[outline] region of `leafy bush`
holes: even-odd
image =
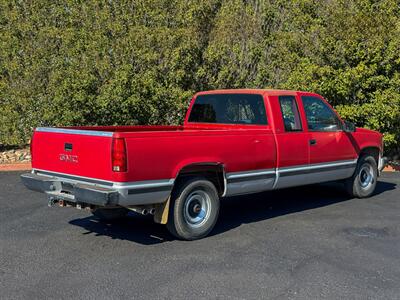
[[[182,121],[189,98],[195,91],[218,88],[274,88],[297,89],[318,92],[327,98],[347,120],[385,133],[385,148],[392,152],[400,147],[400,8],[397,0],[314,1],[310,0],[285,1],[281,0],[249,1],[233,0],[198,0],[192,1],[172,0],[102,1],[12,1],[0,0],[0,144],[13,145],[27,143],[35,126],[141,124],[176,124]]]

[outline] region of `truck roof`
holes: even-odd
[[[195,97],[196,96],[198,95],[213,94],[224,94],[222,93],[229,94],[233,94],[238,93],[238,94],[242,93],[253,94],[261,94],[276,95],[280,95],[284,94],[289,95],[294,95],[298,92],[297,91],[289,90],[269,89],[219,89],[215,90],[203,91],[196,93]]]

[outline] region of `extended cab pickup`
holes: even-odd
[[[245,194],[329,181],[342,180],[350,195],[361,198],[370,196],[374,191],[379,173],[384,165],[382,135],[374,131],[355,127],[350,123],[344,122],[326,101],[318,94],[303,92],[278,90],[218,90],[197,93],[192,99],[183,126],[104,126],[86,127],[36,128],[31,142],[32,172],[21,176],[24,184],[30,189],[46,193],[50,204],[90,209],[96,217],[107,220],[123,216],[131,210],[144,214],[153,214],[155,221],[166,225],[170,232],[177,237],[190,240],[204,237],[211,231],[217,220],[221,198],[236,195]]]

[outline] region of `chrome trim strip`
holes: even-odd
[[[174,183],[174,179],[156,180],[141,181],[131,182],[116,182],[99,179],[92,178],[81,176],[49,171],[38,169],[34,169],[31,171],[41,175],[58,177],[62,179],[70,180],[88,184],[89,183],[96,185],[100,185],[107,187],[112,187],[116,189],[142,189],[147,188],[168,187],[172,187]]]
[[[117,188],[130,189],[145,189],[149,188],[168,187],[172,187],[174,183],[174,179],[166,179],[164,180],[152,180],[136,182],[125,182],[127,183],[115,182],[113,183],[113,187],[119,189]]]
[[[321,163],[309,165],[305,165],[292,167],[286,167],[280,168],[279,167],[278,172],[282,173],[295,171],[306,170],[310,170],[327,168],[335,166],[341,166],[352,165],[357,163],[357,159],[354,160],[338,161],[337,161],[326,163]]]
[[[153,187],[137,188],[129,189],[128,191],[128,195],[144,194],[148,193],[165,192],[171,192],[172,186],[156,186],[158,187]]]
[[[255,193],[266,190],[270,190],[275,180],[276,174],[275,169],[260,169],[252,171],[232,172],[227,174],[227,190],[225,194],[228,196]]]
[[[261,169],[263,170],[248,171],[240,172],[236,172],[228,173],[227,175],[227,179],[233,179],[242,178],[258,176],[267,175],[275,175],[276,172],[275,169]]]
[[[275,172],[270,174],[265,174],[252,176],[246,177],[232,178],[228,179],[228,183],[246,182],[251,181],[260,180],[271,179],[275,180],[276,176],[276,174]]]
[[[275,189],[279,189],[284,188],[298,186],[325,182],[338,180],[343,179],[350,177],[354,173],[355,165],[352,166],[346,165],[344,166],[315,169],[298,171],[288,172],[280,174],[279,180],[275,186]]]
[[[69,134],[88,135],[93,136],[112,137],[114,132],[102,131],[89,130],[71,129],[59,128],[51,127],[39,127],[35,129],[35,131],[40,132],[62,133]]]
[[[84,182],[86,179],[86,181],[97,182],[104,185],[108,186],[112,186],[114,182],[105,180],[92,178],[81,176],[68,174],[57,172],[49,171],[41,169],[38,169],[34,168],[33,170],[32,168],[32,173],[40,173],[40,175],[53,176],[60,177],[64,177],[64,178],[76,181],[80,181]]]
[[[227,193],[228,184],[227,183],[227,178],[224,164],[222,170],[223,173],[224,187],[223,193],[221,197],[225,197]]]
[[[237,190],[239,184],[252,184],[264,180],[273,179],[273,182],[268,189],[273,189],[280,188],[282,180],[284,183],[293,176],[293,178],[302,178],[297,176],[303,176],[305,180],[311,176],[315,177],[314,173],[325,172],[330,171],[334,172],[343,169],[348,169],[355,168],[358,159],[346,160],[327,162],[308,165],[300,165],[280,168],[238,172],[226,173],[227,184],[228,189],[226,193],[227,195],[231,195],[233,191],[234,185]],[[266,180],[262,185],[263,187],[267,187],[268,183]],[[264,188],[260,188],[259,192],[267,189]],[[242,185],[243,189],[248,186]],[[297,186],[295,182],[292,186]]]
[[[357,163],[357,159],[353,160],[337,161],[326,163],[320,163],[309,165],[302,165],[286,167],[274,169],[265,169],[250,171],[246,171],[227,173],[226,177],[229,181],[229,179],[243,178],[256,176],[269,175],[275,175],[279,172],[282,173],[294,171],[307,170],[311,170],[315,169],[326,168],[334,166],[339,166],[352,165]]]
[[[279,177],[285,177],[299,175],[303,175],[315,173],[324,173],[324,172],[340,170],[345,169],[354,169],[356,165],[357,164],[347,164],[345,165],[334,165],[327,167],[320,168],[306,169],[307,170],[302,169],[286,171],[281,173]]]
[[[276,176],[273,184],[272,189],[275,189],[279,181],[280,177],[280,175],[279,168],[276,168]]]

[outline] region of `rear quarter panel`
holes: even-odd
[[[223,164],[226,172],[231,172],[271,168],[275,168],[276,155],[274,137],[271,129],[234,129],[216,130],[185,130],[181,132],[161,133],[137,133],[132,136],[128,133],[119,135],[125,137],[128,154],[128,171],[125,175],[124,181],[139,181],[176,178],[180,170],[187,165],[210,162]]]

